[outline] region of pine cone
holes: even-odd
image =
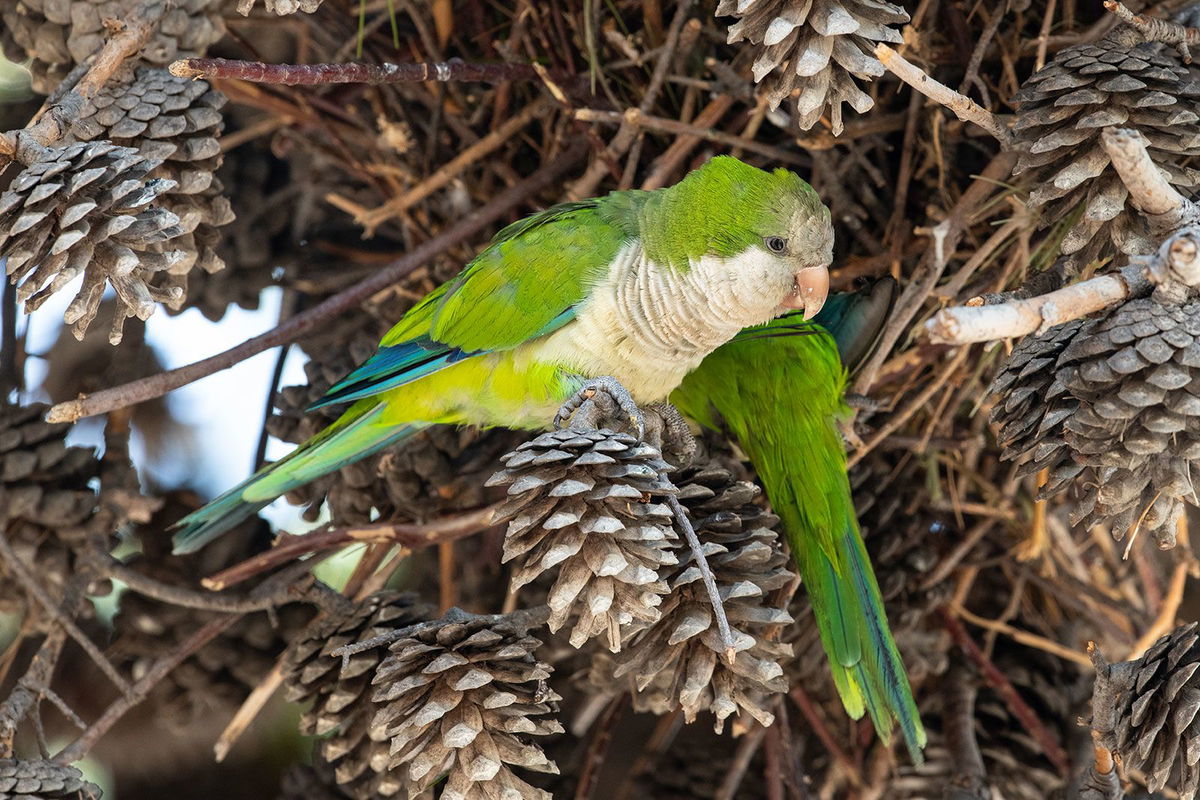
[[[1049,469],[1049,480],[1039,496],[1048,497],[1074,483],[1080,497],[1071,522],[1079,526],[1108,521],[1116,538],[1143,528],[1153,534],[1162,548],[1173,547],[1183,501],[1193,502],[1192,463],[1200,457],[1200,402],[1188,390],[1192,370],[1200,365],[1200,302],[1166,303],[1156,297],[1133,299],[1100,317],[1063,325],[1041,336],[1027,338],[1015,349],[1009,366],[995,379],[990,390],[1001,398],[991,417],[999,425],[1005,458],[1028,457],[1021,474]]]
[[[74,767],[57,764],[51,761],[35,760],[2,759],[0,763],[0,800],[100,800],[102,794],[99,787],[84,780],[81,772]]]
[[[676,540],[667,506],[647,501],[646,496],[676,491],[663,474],[669,468],[658,450],[625,434],[611,431],[563,429],[542,434],[501,458],[505,467],[488,480],[488,486],[507,486],[509,500],[495,513],[494,523],[508,522],[503,562],[519,559],[512,577],[513,588],[523,587],[547,569],[558,567],[558,576],[549,594],[549,629],[555,633],[573,616],[579,617],[569,637],[572,645],[579,648],[587,639],[604,634],[613,653],[621,649],[624,628],[636,623],[653,623],[660,618],[659,606],[668,589],[662,567],[678,563],[672,549]]]
[[[102,46],[107,39],[106,20],[124,20],[138,4],[140,0],[69,0],[62,2],[47,0],[0,0],[0,41],[6,57],[18,63],[31,59],[32,86],[38,93],[51,94],[74,65],[83,62]],[[222,38],[225,32],[220,3],[215,0],[181,0],[170,5],[141,53],[141,57],[152,64],[164,66],[179,58],[204,55],[208,47]]]
[[[679,499],[688,511],[718,586],[738,651],[733,665],[727,664],[712,608],[691,551],[683,541],[675,545],[679,563],[667,580],[672,590],[663,600],[661,619],[635,634],[613,677],[631,676],[637,688],[633,706],[661,714],[681,707],[686,721],[691,723],[702,709],[713,711],[717,731],[721,731],[727,718],[742,710],[767,727],[774,721],[768,708],[770,695],[788,690],[781,663],[792,655],[791,646],[778,641],[781,627],[793,622],[780,593],[795,577],[773,529],[779,520],[752,502],[762,491],[752,483],[737,480],[727,469],[715,464],[685,470],[680,477]]]
[[[404,781],[386,769],[390,749],[386,739],[375,741],[367,735],[376,706],[371,701],[370,683],[386,653],[381,649],[364,650],[345,661],[330,654],[338,648],[408,626],[428,616],[433,610],[417,602],[414,595],[383,592],[371,596],[346,617],[325,616],[315,621],[290,647],[285,667],[287,699],[292,702],[313,704],[301,717],[300,727],[302,734],[320,737],[316,743],[318,761],[345,793],[357,798],[392,797],[404,787]]]
[[[1200,685],[1193,677],[1200,663],[1198,623],[1190,623],[1161,638],[1141,657],[1132,661],[1108,664],[1097,647],[1091,651],[1096,673],[1092,704],[1092,727],[1100,736],[1100,743],[1120,756],[1126,768],[1140,769],[1147,775],[1147,787],[1153,792],[1163,788],[1177,769],[1178,779],[1173,785],[1182,800],[1193,800],[1200,789]]]
[[[715,15],[739,17],[739,21],[729,27],[728,42],[733,43],[745,39],[761,51],[752,65],[754,79],[773,110],[787,97],[792,97],[799,127],[806,130],[812,127],[828,109],[833,135],[843,132],[842,103],[847,103],[860,114],[874,107],[873,100],[859,88],[854,79],[869,81],[884,74],[884,67],[873,54],[877,42],[903,43],[903,36],[891,26],[909,22],[909,16],[901,6],[882,0],[720,0]]]
[[[209,87],[208,82],[176,77],[163,68],[141,66],[125,70],[98,93],[71,124],[71,134],[78,141],[104,140],[138,150],[145,158],[162,162],[149,176],[174,181],[174,187],[160,196],[158,205],[177,216],[180,233],[154,249],[182,251],[185,255],[168,270],[165,287],[178,287],[183,296],[167,308],[176,312],[186,305],[189,272],[195,267],[210,274],[225,268],[214,247],[221,237],[217,229],[233,220],[231,207],[214,175],[222,160],[219,142],[225,96]]]
[[[317,11],[321,4],[322,0],[264,0],[264,6],[267,12],[280,16],[293,14],[298,10],[311,14]],[[256,0],[238,0],[237,11],[244,16],[248,16],[256,4]]]
[[[41,403],[23,407],[0,404],[0,526],[22,561],[32,569],[46,588],[60,587],[74,570],[74,553],[93,535],[114,540],[116,527],[132,519],[145,522],[157,502],[139,496],[137,477],[128,459],[128,436],[106,433],[106,452],[102,461],[90,450],[65,444],[70,425],[46,423],[43,418],[47,407]],[[10,606],[21,599],[19,584],[0,567],[0,606]],[[98,478],[100,494],[92,486]]]
[[[1062,253],[1072,255],[1071,266],[1077,271],[1091,261],[1117,253],[1147,254],[1158,246],[1148,235],[1143,218],[1128,206],[1128,194],[1099,141],[1103,128],[1114,125],[1137,128],[1149,141],[1149,154],[1171,183],[1187,194],[1200,184],[1200,171],[1182,165],[1184,158],[1200,154],[1200,117],[1195,108],[1200,89],[1174,51],[1154,43],[1144,43],[1138,32],[1119,26],[1098,43],[1074,46],[1060,51],[1047,66],[1030,77],[1013,99],[1018,104],[1014,132],[1021,155],[1012,174],[1027,176],[1033,188],[1028,205],[1040,211],[1044,227],[1060,223],[1082,206],[1084,215],[1070,228],[1062,242]]]
[[[404,779],[411,798],[446,776],[440,796],[444,800],[481,800],[494,797],[551,799],[549,793],[535,788],[515,775],[509,765],[554,775],[559,771],[530,737],[564,732],[552,714],[560,698],[545,684],[552,668],[536,659],[534,652],[541,642],[527,633],[530,623],[519,614],[498,617],[474,616],[454,608],[434,624],[416,627],[410,635],[394,643],[375,675],[373,702],[379,706],[369,728],[373,740],[391,742],[386,768]]]
[[[0,196],[0,256],[7,256],[7,271],[27,312],[37,309],[46,299],[82,273],[83,285],[63,316],[79,339],[96,315],[107,283],[117,292],[118,310],[109,342],[119,343],[125,318],[132,315],[146,320],[154,310],[154,302],[177,302],[179,292],[150,285],[157,273],[172,269],[184,256],[176,251],[161,252],[161,247],[179,233],[179,217],[158,205],[159,197],[174,188],[174,181],[148,176],[160,164],[132,150],[101,141],[43,149]]]

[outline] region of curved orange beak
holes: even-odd
[[[805,268],[796,273],[792,292],[784,299],[783,306],[792,309],[803,310],[803,318],[807,320],[813,318],[820,310],[824,304],[829,294],[830,278],[827,266]]]

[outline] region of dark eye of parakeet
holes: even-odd
[[[765,244],[770,251],[777,254],[781,254],[787,251],[787,240],[781,237],[775,236],[770,236],[765,239]]]

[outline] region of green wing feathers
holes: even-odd
[[[845,410],[842,398],[847,378],[833,338],[818,326],[786,317],[746,331],[708,357],[670,398],[684,413],[707,427],[726,426],[752,461],[782,526],[811,603],[836,686],[848,713],[856,719],[869,712],[880,736],[886,741],[898,723],[914,760],[919,761],[926,739],[905,671],[889,629],[880,593],[859,531],[851,495],[844,444],[836,423]]]

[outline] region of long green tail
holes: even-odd
[[[203,507],[179,521],[174,539],[174,552],[178,554],[193,552],[224,533],[289,491],[319,477],[400,442],[422,429],[422,425],[392,426],[382,423],[383,406],[369,399],[362,401],[332,425],[301,445],[286,457],[267,466]]]

